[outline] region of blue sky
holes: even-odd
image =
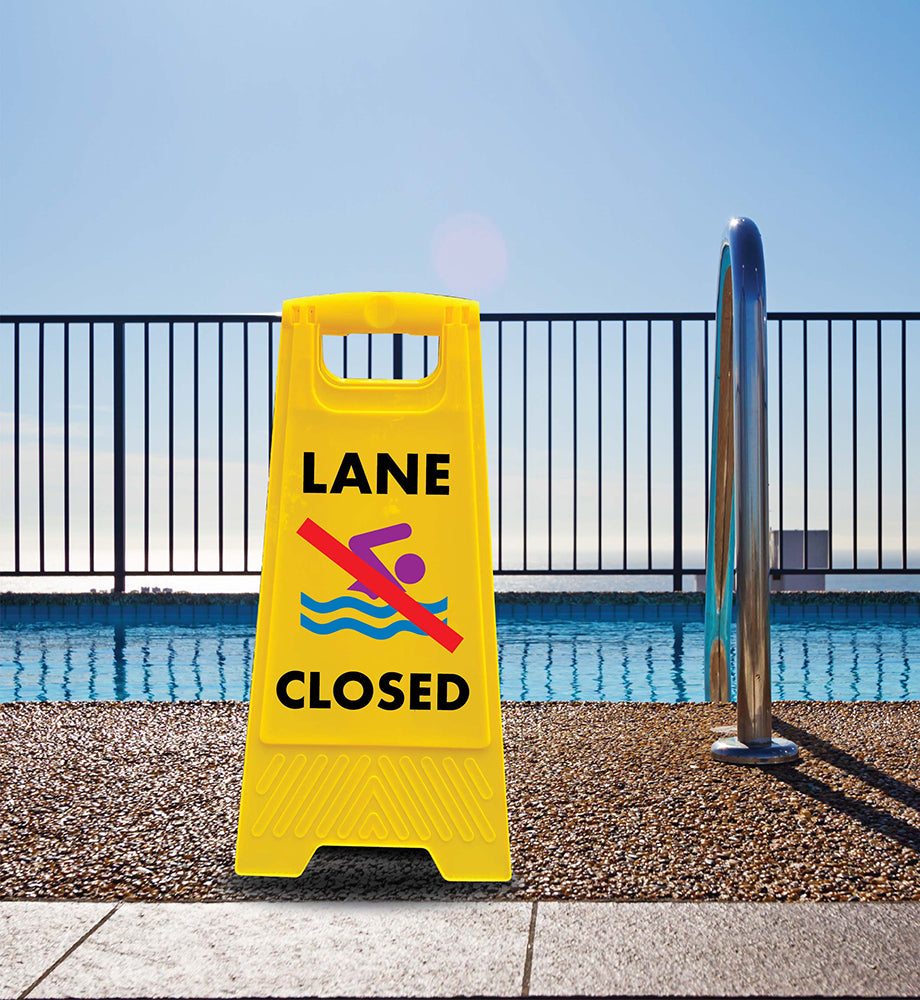
[[[713,309],[719,233],[732,214],[752,216],[764,235],[771,309],[917,309],[920,148],[920,3],[896,3],[379,3],[41,2],[4,4],[0,40],[0,307],[5,311],[274,311],[291,296],[375,288],[448,292],[479,297],[485,310]]]
[[[478,298],[484,311],[713,311],[721,230],[733,214],[753,217],[764,235],[769,310],[918,310],[920,187],[920,3],[706,2],[355,3],[57,2],[34,0],[0,7],[0,311],[10,314],[277,312],[286,297],[376,289],[449,293]],[[875,335],[873,324],[860,329],[859,468],[852,472],[849,329],[834,329],[835,547],[849,544],[848,500],[854,477],[860,483],[859,546],[871,558],[876,528]],[[569,327],[557,327],[554,400],[556,541],[567,544],[571,483],[580,481],[579,539],[593,536],[594,375],[584,376],[577,477],[558,442],[569,441]],[[702,330],[685,328],[684,531],[687,563],[703,560]],[[670,545],[670,327],[653,336],[652,517],[656,552]],[[883,330],[884,550],[900,553],[900,332],[896,323]],[[629,329],[629,558],[645,559],[645,329]],[[62,329],[46,330],[44,437],[48,546],[58,548],[63,526]],[[73,534],[85,551],[88,469],[87,329],[71,329],[70,419]],[[23,328],[21,427],[23,531],[31,552],[37,537],[38,455],[37,327]],[[804,506],[801,326],[786,328],[786,527],[801,527]],[[827,498],[826,346],[823,327],[810,333],[810,526],[822,527]],[[606,329],[605,524],[614,566],[620,559],[619,328]],[[111,330],[97,331],[95,417],[97,538],[111,533]],[[264,329],[251,343],[250,540],[257,561],[267,466]],[[142,489],[142,328],[128,330],[128,544],[137,560]],[[227,519],[242,524],[241,328],[227,330]],[[202,518],[213,521],[217,501],[215,335],[202,330]],[[164,525],[166,329],[151,328],[153,519]],[[12,517],[12,334],[9,325],[0,339],[0,524]],[[505,518],[517,525],[523,493],[520,389],[512,373],[505,398]],[[545,396],[537,389],[530,408],[529,516],[539,535],[547,467]],[[186,433],[176,444],[180,549],[190,549],[192,445]],[[920,547],[920,450],[908,434],[908,542],[913,562]],[[178,421],[188,421],[191,328],[177,329]],[[488,428],[495,465],[495,327],[484,331]],[[778,526],[777,383],[771,382],[771,525]],[[531,327],[532,392],[546,363],[545,330]],[[907,386],[920,377],[917,324],[908,328]],[[519,329],[506,325],[506,372],[520,369]],[[920,396],[907,393],[907,428],[920,427]],[[593,329],[582,328],[579,351],[593,351]]]

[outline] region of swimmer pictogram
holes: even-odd
[[[408,523],[401,523],[353,535],[348,544],[350,549],[367,563],[403,589],[402,584],[413,584],[418,582],[425,576],[426,566],[421,557],[414,553],[407,553],[397,558],[392,575],[373,551],[376,547],[407,539],[412,535],[412,529]],[[366,594],[374,600],[377,596],[367,586],[357,579],[348,589],[359,591]]]
[[[393,581],[388,572],[386,576],[308,517],[296,532],[338,566],[350,574],[373,596],[378,596],[395,610],[450,652],[454,652],[464,638],[438,618],[424,606],[408,595],[399,583]]]

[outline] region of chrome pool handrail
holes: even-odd
[[[729,662],[734,550],[737,546],[737,624],[738,646],[737,736],[722,738],[713,745],[712,757],[735,763],[760,764],[787,762],[798,758],[798,747],[790,741],[773,737],[770,684],[769,545],[767,459],[766,302],[763,250],[760,232],[750,219],[733,218],[722,236],[717,309],[717,358],[713,408],[711,503],[707,544],[705,662],[705,684],[708,700],[729,700]]]

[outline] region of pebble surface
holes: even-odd
[[[238,877],[232,869],[248,707],[245,703],[123,703],[0,703],[0,899],[185,900],[286,899],[351,899],[920,900],[920,703],[774,702],[774,731],[800,744],[801,762],[761,769],[714,763],[708,753],[718,729],[735,722],[730,704],[506,703],[502,706],[514,879],[506,884],[446,883],[424,850],[322,848],[299,879]]]

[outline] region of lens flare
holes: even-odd
[[[507,274],[507,251],[505,241],[499,228],[489,218],[473,213],[462,213],[450,217],[438,226],[432,237],[431,248],[434,267],[445,286],[452,293],[469,297],[475,297],[495,291],[504,281]]]

